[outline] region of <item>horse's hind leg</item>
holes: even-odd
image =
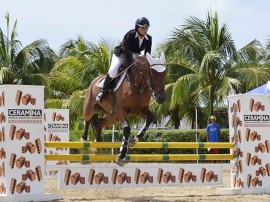
[[[81,141],[88,141],[88,132],[90,124],[91,124],[93,128],[96,129],[93,126],[95,125],[93,124],[95,119],[96,119],[97,114],[94,114],[92,111],[91,113],[86,116],[85,114],[84,118],[85,122],[84,132],[81,138]],[[96,134],[94,130],[93,130],[95,134]]]
[[[96,114],[92,117],[91,122],[92,128],[95,135],[96,139],[97,142],[101,142],[102,141],[101,136],[101,129],[99,125],[99,121],[98,114]]]
[[[114,116],[107,116],[104,118],[98,118],[94,116],[93,116],[92,120],[92,125],[94,128],[97,142],[98,142],[102,141],[101,134],[103,128],[109,126],[110,126],[118,122],[119,120]]]
[[[124,166],[126,154],[128,150],[128,139],[131,132],[131,130],[128,122],[127,119],[123,118],[124,120],[122,121],[123,129],[123,137],[122,144],[120,148],[120,153],[118,156],[116,163],[120,166]],[[101,118],[97,121],[99,122],[98,127],[98,131],[99,129],[101,133],[101,129],[105,127],[110,126],[118,122],[120,120],[116,117],[118,116],[108,116],[105,118]]]
[[[148,110],[146,114],[146,120],[143,126],[137,133],[136,135],[129,138],[129,143],[128,141],[129,146],[134,146],[139,140],[139,138],[143,137],[146,131],[150,125],[153,121],[154,120],[154,116],[151,111]]]
[[[81,138],[82,141],[87,141],[88,137],[88,132],[89,126],[91,122],[91,119],[87,121],[85,121],[85,127],[84,132]]]

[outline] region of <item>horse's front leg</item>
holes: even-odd
[[[153,122],[154,118],[154,116],[152,112],[148,110],[146,114],[146,120],[143,126],[137,133],[137,134],[129,138],[128,145],[130,146],[134,146],[139,140],[139,138],[143,137],[146,131],[149,127],[152,122]]]
[[[125,122],[124,120],[122,124],[123,126],[123,137],[122,144],[120,150],[120,154],[118,156],[116,163],[120,166],[124,166],[125,160],[126,155],[128,151],[128,139],[131,132],[131,130],[129,124],[127,120],[125,120]]]

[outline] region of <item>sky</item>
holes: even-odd
[[[138,0],[134,1],[128,0],[45,0],[0,0],[0,27],[6,34],[6,21],[5,16],[8,11],[10,18],[10,27],[14,25],[15,20],[17,20],[17,39],[25,46],[39,39],[45,39],[51,48],[57,52],[64,43],[71,39],[76,40],[80,35],[86,40],[97,44],[103,39],[112,44],[118,44],[122,39],[125,33],[134,27],[136,19],[143,16],[148,18],[150,22],[150,28],[148,32],[153,38],[153,50],[160,43],[169,38],[176,28],[180,29],[181,25],[185,24],[185,20],[192,16],[205,20],[208,11],[217,12],[219,17],[220,25],[226,23],[236,45],[237,49],[239,49],[253,40],[257,39],[264,45],[270,37],[270,28],[269,24],[270,14],[270,0],[164,0]]]

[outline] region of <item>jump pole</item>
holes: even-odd
[[[231,160],[235,157],[234,156],[233,154],[151,154],[132,154],[126,156],[126,161],[131,162],[158,162],[179,161],[200,160]],[[96,162],[115,161],[118,155],[113,155],[91,154],[71,154],[67,155],[63,154],[56,154],[58,155],[53,154],[51,155],[45,155],[45,159],[47,160],[54,161],[60,161],[58,160],[67,161],[85,161]]]
[[[212,147],[218,148],[233,149],[235,145],[234,143],[226,142],[138,142],[132,147],[131,148],[170,148],[178,149],[183,148],[189,149],[202,148],[214,148]],[[45,142],[45,147],[50,148],[102,148],[107,149],[116,148],[120,148],[121,144],[121,142]]]

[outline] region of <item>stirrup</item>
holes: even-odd
[[[102,101],[104,98],[104,92],[100,91],[102,92],[99,92],[96,96],[96,101],[98,102],[102,102]]]

